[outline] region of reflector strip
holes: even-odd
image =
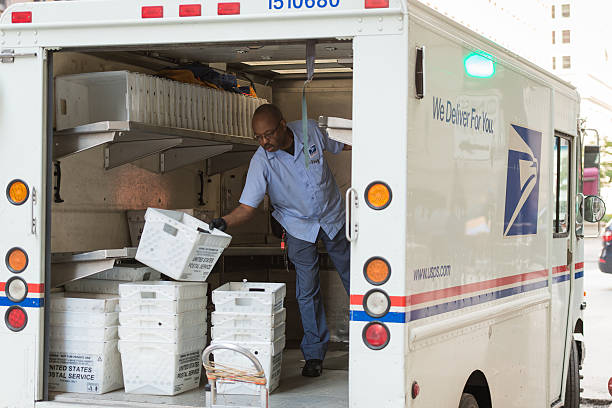
[[[23,302],[15,303],[6,297],[0,297],[0,306],[11,306],[18,305],[16,306],[26,307],[39,308],[44,306],[44,298],[27,298],[22,301]]]
[[[488,288],[504,286],[509,284],[523,282],[536,279],[544,279],[539,281],[477,295],[436,305],[430,305],[402,313],[393,311],[378,319],[371,318],[364,310],[351,310],[351,321],[371,321],[378,320],[393,323],[403,323],[420,319],[508,297],[515,295],[548,287],[548,271],[544,270],[534,272],[487,281],[413,295],[405,297],[406,301],[402,304],[401,297],[395,296],[391,297],[392,307],[407,307],[442,299],[480,291]],[[553,284],[564,282],[570,279],[570,273],[560,274],[562,270],[569,272],[566,264],[552,269],[557,273],[552,278]],[[350,306],[363,307],[363,295],[350,295]],[[575,280],[584,277],[584,270],[578,270],[584,268],[584,263],[575,263]],[[406,315],[403,320],[401,315]]]
[[[565,272],[569,271],[568,270],[568,266],[566,265],[562,265],[560,266],[554,267],[552,268],[552,272],[553,274],[557,274]]]
[[[518,275],[501,278],[454,287],[417,294],[408,297],[407,301],[407,305],[415,305],[428,302],[469,293],[475,292],[520,282],[546,277],[548,276],[548,270],[542,270],[540,271],[532,272]]]
[[[240,2],[229,2],[227,3],[219,3],[218,6],[218,15],[236,15],[240,14]]]
[[[365,9],[382,8],[389,8],[389,0],[365,0]]]
[[[391,304],[392,307],[405,307],[406,305],[406,297],[402,296],[390,296]],[[359,305],[363,304],[364,295],[351,295],[350,298],[350,303],[354,305]]]
[[[141,14],[143,19],[148,18],[162,18],[163,16],[163,6],[143,6],[142,9],[142,14]]]
[[[186,17],[201,16],[201,12],[202,6],[199,4],[185,4],[179,6],[179,16],[182,17]]]
[[[41,294],[39,293],[44,293],[44,284],[28,284],[28,293],[36,293]],[[5,291],[6,283],[7,282],[0,282],[0,291]]]
[[[560,283],[566,281],[570,279],[570,274],[566,274],[558,276],[553,276],[552,280],[553,282],[554,283]]]
[[[20,23],[31,23],[32,21],[32,12],[28,11],[23,11],[25,12],[12,12],[11,19],[13,24]]]
[[[379,318],[374,318],[370,316],[364,311],[350,311],[350,321],[362,321],[366,322],[377,321],[389,323],[406,323],[406,312],[392,312],[388,313],[384,316]]]

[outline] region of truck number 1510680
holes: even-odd
[[[297,9],[306,8],[310,9],[315,8],[329,8],[327,7],[335,8],[339,6],[341,0],[269,0],[269,8],[270,10],[274,9],[278,10],[285,9]]]

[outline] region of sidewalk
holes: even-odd
[[[607,388],[608,381],[612,375],[612,353],[610,353],[610,343],[612,339],[612,317],[610,313],[612,309],[612,274],[606,274],[599,271],[598,261],[602,246],[601,238],[585,238],[584,265],[584,284],[587,306],[584,312],[584,331],[586,343],[586,356],[581,373],[584,376],[580,386],[585,390],[581,394],[584,404],[589,403],[593,406],[608,406],[612,405],[612,399]],[[584,230],[586,236],[597,234],[596,225]]]

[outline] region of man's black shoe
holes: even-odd
[[[311,360],[307,360],[305,365],[303,368],[302,372],[302,376],[309,377],[317,377],[321,376],[322,372],[322,360],[316,359],[309,359]]]

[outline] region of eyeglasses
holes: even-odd
[[[275,128],[264,133],[265,134],[258,135],[254,135],[254,139],[261,143],[262,140],[264,139],[269,141],[271,138],[277,131],[281,124],[282,120],[283,119],[281,119]]]

